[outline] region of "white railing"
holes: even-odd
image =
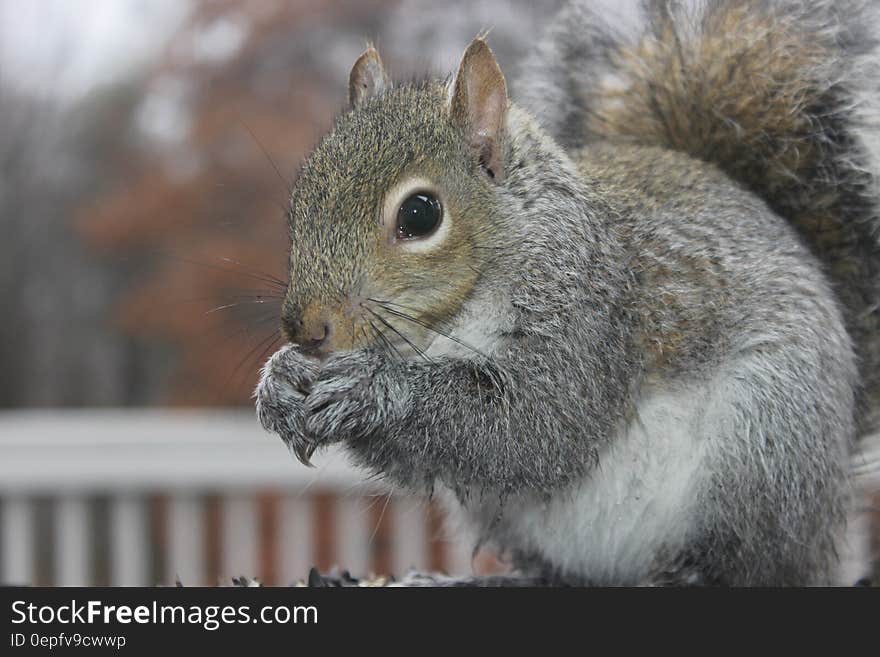
[[[88,411],[29,411],[0,413],[0,583],[79,585],[95,584],[95,553],[105,554],[105,580],[114,585],[146,585],[179,580],[188,584],[208,584],[208,555],[214,553],[221,562],[213,568],[224,576],[257,575],[266,550],[271,552],[278,583],[301,579],[327,548],[329,534],[334,561],[359,574],[371,570],[376,526],[376,504],[386,507],[386,491],[347,465],[343,454],[334,451],[319,460],[313,470],[296,463],[278,438],[261,431],[251,413],[234,411]],[[393,572],[440,566],[450,572],[470,572],[470,555],[466,545],[438,533],[423,502],[394,494],[385,511],[390,529],[390,564]],[[269,494],[273,500],[269,520],[261,519],[259,500]],[[208,494],[217,502],[219,519],[212,520],[204,502]],[[442,564],[431,558],[433,540],[442,542]],[[320,497],[323,509],[332,506],[330,518],[317,518],[316,502]],[[95,499],[104,499],[106,511],[98,524]],[[160,531],[156,531],[156,509],[161,511]],[[333,526],[327,533],[320,529],[325,520]],[[216,523],[213,533],[208,530],[209,521]],[[212,536],[220,545],[207,545]],[[157,574],[155,563],[165,564]]]
[[[160,583],[213,584],[212,576],[259,575],[268,549],[276,583],[290,583],[304,576],[312,564],[335,562],[360,575],[372,571],[379,542],[386,542],[384,565],[400,575],[411,567],[459,573],[471,572],[471,557],[467,541],[445,535],[422,502],[396,494],[387,502],[387,491],[347,465],[343,453],[332,452],[317,460],[317,468],[307,469],[292,458],[279,439],[262,431],[247,411],[88,411],[33,411],[0,413],[0,584],[86,585],[103,582],[115,585],[150,585]],[[854,534],[869,532],[872,494],[880,488],[880,439],[874,437],[855,460],[857,487],[865,493],[864,502],[850,526]],[[845,554],[846,570],[856,573],[866,554]],[[378,515],[389,528],[384,538],[376,535]],[[259,501],[269,495],[273,501],[268,518]],[[102,555],[104,575],[98,579],[96,555]],[[95,513],[96,498],[104,501],[103,517]],[[213,500],[214,515],[208,512],[206,498]]]

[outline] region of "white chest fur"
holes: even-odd
[[[653,393],[639,404],[636,417],[622,435],[611,441],[600,457],[599,465],[575,487],[547,502],[532,500],[507,500],[499,522],[497,506],[488,504],[463,512],[479,530],[491,527],[490,538],[508,547],[539,555],[565,573],[581,575],[596,583],[639,583],[647,574],[657,552],[661,548],[674,550],[683,543],[693,522],[697,488],[705,469],[702,465],[707,440],[712,434],[703,417],[705,393],[694,388],[670,393]]]
[[[426,350],[427,355],[431,357],[442,357],[473,358],[477,356],[491,354],[498,345],[500,332],[510,325],[510,304],[503,295],[497,294],[493,297],[487,294],[473,300],[462,310],[453,326],[448,328],[445,336],[437,334]]]

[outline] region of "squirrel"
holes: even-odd
[[[876,431],[880,406],[880,138],[878,103],[876,5],[869,2],[769,2],[738,0],[677,3],[658,0],[639,5],[624,24],[611,25],[582,1],[565,6],[525,60],[512,92],[483,34],[473,39],[450,77],[393,84],[373,46],[360,55],[350,72],[349,105],[305,162],[291,192],[289,282],[280,318],[289,342],[265,362],[255,394],[258,419],[307,464],[316,449],[340,442],[358,465],[399,487],[431,496],[438,490],[480,537],[512,561],[513,572],[484,581],[579,585],[822,585],[839,583],[838,562],[851,499],[850,460],[860,438]],[[478,576],[428,581],[480,584]]]

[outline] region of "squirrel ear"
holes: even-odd
[[[349,101],[352,108],[356,107],[390,87],[390,82],[378,53],[371,44],[358,58],[355,62],[350,73],[349,82]]]
[[[508,99],[505,79],[493,54],[483,38],[477,37],[470,43],[462,58],[452,88],[450,100],[450,115],[463,125],[471,145],[475,148],[488,175],[498,180],[503,177],[502,142],[505,118],[508,105]]]

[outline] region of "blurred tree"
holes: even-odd
[[[277,300],[284,288],[286,251],[284,215],[290,181],[301,159],[341,106],[344,84],[334,56],[322,56],[335,41],[349,43],[345,58],[354,57],[368,35],[377,33],[384,2],[342,1],[334,2],[271,2],[247,5],[231,2],[206,2],[199,6],[152,71],[133,119],[141,143],[123,153],[134,173],[108,193],[92,200],[81,209],[78,226],[91,245],[118,257],[120,253],[150,266],[150,274],[120,295],[115,318],[127,333],[176,346],[178,361],[168,401],[183,404],[225,404],[246,402],[253,387],[257,364],[278,342]]]
[[[133,82],[97,92],[72,108],[47,98],[30,96],[8,84],[0,86],[0,224],[4,236],[0,248],[5,274],[0,280],[0,300],[6,310],[0,329],[0,366],[4,375],[0,384],[0,406],[115,405],[155,400],[167,372],[167,350],[156,344],[141,344],[106,323],[106,310],[116,296],[138,275],[130,268],[114,267],[112,272],[94,257],[76,236],[69,219],[83,198],[106,192],[126,175],[125,161],[119,158],[131,113],[137,102],[139,85]]]

